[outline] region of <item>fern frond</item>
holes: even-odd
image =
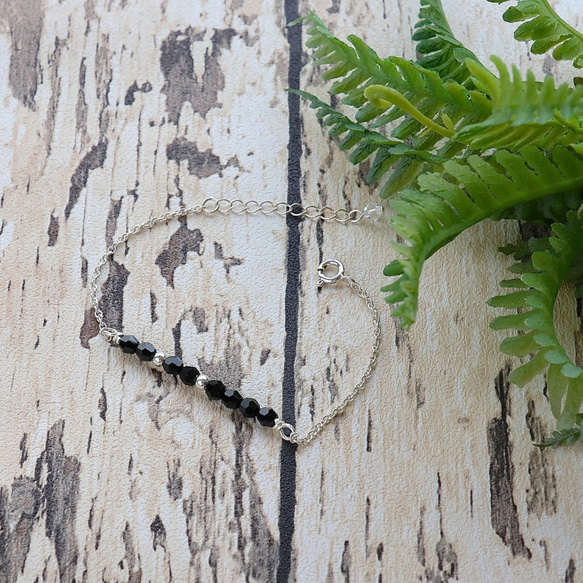
[[[364,89],[363,97],[370,102],[358,112],[357,119],[369,109],[379,115],[371,123],[371,127],[380,127],[392,122],[401,122],[391,131],[391,136],[411,143],[412,147],[419,150],[434,151],[438,157],[452,158],[463,153],[467,153],[468,146],[451,138],[457,129],[480,122],[487,118],[491,112],[491,102],[483,93],[465,88],[454,81],[443,82],[435,72],[426,70],[415,63],[397,57],[393,57],[384,61],[384,70],[391,73],[383,85],[369,85]],[[419,162],[409,161],[394,169],[380,190],[379,195],[383,199],[392,196],[407,185],[412,183],[423,170]]]
[[[519,385],[546,371],[551,409],[559,420],[559,431],[540,446],[555,446],[582,438],[583,369],[573,363],[559,343],[554,329],[553,310],[559,287],[565,281],[575,282],[577,298],[583,293],[583,208],[583,81],[556,86],[550,77],[539,83],[530,71],[525,76],[493,57],[499,75],[491,73],[454,37],[439,0],[422,0],[414,37],[420,57],[416,63],[396,57],[382,58],[366,43],[352,34],[345,42],[334,37],[314,12],[303,18],[315,66],[322,66],[321,77],[332,82],[329,93],[340,96],[343,104],[356,109],[355,121],[310,94],[297,92],[309,101],[331,136],[340,138],[340,149],[351,152],[350,159],[355,164],[373,156],[367,180],[371,183],[381,182],[380,197],[394,196],[392,226],[400,240],[392,245],[402,255],[386,266],[384,274],[395,279],[383,288],[401,325],[408,328],[415,320],[420,276],[425,261],[461,232],[485,219],[525,219],[553,229],[553,235],[505,247],[519,262],[512,267],[513,276],[500,284],[510,292],[492,299],[490,304],[520,311],[495,318],[491,327],[500,330],[516,330],[518,334],[503,341],[500,348],[508,354],[531,359],[512,373],[511,379]],[[534,40],[531,51],[541,53],[553,49],[554,58],[572,60],[576,67],[583,67],[583,36],[557,16],[546,0],[512,0],[514,6],[505,12],[505,20],[523,22],[514,35],[520,40]],[[510,0],[488,0],[499,4]]]
[[[393,167],[397,161],[403,158],[417,159],[421,162],[431,162],[435,164],[441,164],[445,159],[424,150],[414,149],[401,140],[391,139],[352,120],[312,94],[299,90],[289,90],[291,92],[299,95],[309,102],[311,108],[316,110],[316,114],[324,126],[329,128],[330,137],[340,139],[339,148],[345,151],[352,150],[349,159],[354,164],[358,164],[378,151],[378,158],[385,167]],[[373,163],[367,179],[369,183],[375,183],[379,172],[378,164]]]
[[[517,150],[528,144],[545,149],[549,149],[558,144],[566,145],[575,144],[583,140],[583,86],[572,88],[565,83],[556,87],[553,78],[549,76],[541,83],[537,82],[532,71],[528,71],[524,80],[516,67],[512,67],[512,76],[504,63],[498,57],[491,57],[499,72],[498,78],[480,64],[473,61],[468,61],[468,67],[472,73],[475,84],[487,94],[492,102],[492,113],[487,119],[471,125],[467,125],[458,131],[452,139],[465,143],[478,150],[486,150],[490,148],[502,148],[512,150]]]
[[[389,294],[385,300],[391,304],[397,304],[392,314],[400,319],[401,325],[408,328],[416,318],[419,279],[424,262],[438,250],[466,229],[486,218],[494,217],[506,209],[551,195],[583,188],[583,156],[570,148],[558,146],[549,154],[531,146],[516,153],[501,150],[488,157],[473,156],[444,162],[444,174],[426,173],[418,178],[419,189],[406,189],[392,202],[397,214],[390,220],[395,231],[410,244],[394,243],[393,247],[403,255],[385,268],[385,275],[399,277],[382,289]]]
[[[436,72],[443,81],[450,79],[470,89],[474,87],[470,77],[470,72],[466,64],[467,59],[478,61],[477,57],[459,41],[454,37],[448,22],[440,0],[421,0],[421,6],[415,30],[412,39],[417,42],[416,48],[421,57],[417,59],[417,64],[426,69]]]
[[[553,432],[551,437],[546,438],[543,442],[534,444],[541,449],[549,447],[556,448],[562,445],[571,445],[578,441],[583,441],[583,431],[580,425],[573,428]]]
[[[382,83],[370,83],[363,90],[363,99],[371,101],[376,113],[373,126],[380,127],[401,118],[410,113],[397,106],[389,110],[384,103],[376,105],[374,99],[381,88],[389,89],[409,101],[423,115],[431,119],[443,119],[446,115],[454,126],[467,124],[466,116],[485,118],[491,114],[491,102],[482,91],[469,90],[453,80],[443,81],[437,73],[426,69],[413,62],[397,57],[391,57],[380,62],[385,75]],[[426,130],[427,126],[418,120],[407,117],[393,132],[394,137],[408,138]]]
[[[369,123],[370,129],[376,129],[393,122],[400,122],[391,132],[392,137],[402,142],[408,142],[412,150],[431,152],[438,157],[452,157],[467,149],[467,145],[451,141],[442,144],[443,132],[433,130],[445,127],[448,134],[467,125],[478,123],[491,114],[491,103],[488,97],[480,91],[470,90],[452,79],[445,81],[436,73],[404,59],[393,57],[383,59],[369,46],[356,36],[348,36],[349,44],[335,38],[315,14],[311,13],[301,19],[307,25],[306,30],[308,37],[306,44],[313,52],[314,64],[328,67],[321,73],[324,80],[334,80],[329,92],[334,95],[343,95],[342,103],[357,108],[356,123]],[[413,180],[424,169],[422,160],[415,158],[402,159],[395,168],[392,164],[395,160],[388,160],[384,151],[379,150],[373,163],[374,172],[371,180],[376,182],[393,170],[379,192],[381,197],[391,196]],[[392,92],[390,104],[385,98],[374,103],[374,97],[387,97],[379,94],[379,90]],[[408,110],[393,105],[395,99],[410,105]]]
[[[521,314],[502,316],[494,319],[491,325],[494,329],[513,329],[519,331],[519,335],[509,337],[502,341],[500,348],[503,353],[519,357],[530,355],[529,361],[513,371],[508,379],[519,386],[523,386],[539,374],[547,372],[547,388],[551,409],[558,422],[559,429],[571,429],[578,419],[579,410],[583,401],[583,369],[573,363],[558,340],[554,323],[554,308],[558,292],[563,282],[576,282],[580,278],[583,253],[583,222],[574,211],[569,211],[564,222],[552,224],[553,235],[547,238],[532,239],[528,242],[531,253],[528,259],[510,267],[511,273],[518,273],[521,284],[518,291],[496,297],[489,301],[490,306],[521,310]]]
[[[343,103],[358,108],[357,121],[364,122],[375,120],[375,126],[379,127],[402,117],[404,113],[396,110],[378,120],[379,115],[386,112],[386,108],[379,109],[368,103],[364,92],[367,87],[375,85],[390,87],[401,94],[417,106],[420,111],[425,114],[434,110],[428,117],[433,118],[436,111],[445,105],[450,105],[464,115],[471,113],[486,117],[490,112],[491,107],[488,99],[481,92],[469,91],[460,84],[452,80],[446,82],[435,72],[424,68],[415,63],[398,57],[380,58],[374,49],[353,34],[348,37],[350,45],[333,36],[317,15],[311,13],[301,19],[307,25],[306,32],[308,36],[306,46],[312,50],[312,56],[315,66],[326,66],[321,75],[324,80],[334,80],[329,92],[335,95],[344,95]],[[399,130],[402,135],[394,134],[400,139],[408,138],[422,127],[416,126],[416,130],[410,131]]]
[[[534,41],[530,49],[533,54],[543,54],[553,49],[552,55],[555,59],[573,61],[574,67],[583,68],[583,34],[563,20],[554,10],[546,0],[511,0],[517,4],[508,8],[504,14],[504,20],[511,23],[522,22],[516,30],[514,36],[518,41]],[[487,0],[493,3],[501,4],[510,0]]]
[[[352,105],[358,107],[364,103],[362,96],[362,85],[385,82],[385,76],[380,66],[380,59],[375,51],[355,36],[348,37],[352,46],[335,37],[314,12],[310,12],[298,21],[307,24],[305,31],[307,35],[306,46],[312,50],[313,65],[326,67],[321,72],[322,79],[334,81],[329,93],[336,94],[351,95]]]

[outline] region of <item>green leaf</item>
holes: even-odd
[[[530,328],[525,321],[530,312],[523,312],[518,314],[511,314],[494,318],[490,323],[490,327],[494,330],[500,330],[513,329],[521,331],[527,330]]]
[[[532,333],[507,338],[500,343],[500,350],[505,354],[520,357],[536,352],[539,348],[539,347],[534,338],[535,333],[531,332]]]
[[[547,375],[547,386],[549,401],[553,415],[558,419],[561,417],[563,408],[563,400],[568,388],[570,380],[561,373],[562,365],[551,365],[548,370]]]
[[[515,39],[523,41],[534,40],[531,50],[534,54],[542,54],[554,48],[552,55],[555,59],[573,61],[574,67],[583,68],[583,35],[559,16],[550,5],[547,0],[512,0],[516,5],[508,8],[504,15],[504,20],[511,23],[522,22],[515,32]],[[488,0],[494,3],[501,4],[509,0]]]
[[[528,306],[526,300],[531,296],[531,291],[524,291],[514,292],[494,297],[488,300],[487,304],[492,307],[498,307],[510,309],[523,308]]]
[[[509,376],[509,381],[520,387],[524,387],[525,385],[547,369],[548,363],[545,358],[545,351],[539,351],[530,361],[511,372]]]
[[[559,348],[559,349],[550,350],[546,353],[545,357],[548,362],[552,364],[562,364],[570,362],[569,359],[564,350]]]
[[[418,160],[417,169],[427,162],[438,165],[442,163],[442,158],[426,151],[413,148],[401,140],[387,138],[380,133],[369,129],[336,110],[331,106],[310,93],[298,90],[290,90],[291,93],[297,94],[309,102],[311,108],[315,110],[318,118],[322,120],[323,126],[330,127],[329,135],[334,138],[342,138],[339,143],[340,150],[352,150],[350,161],[354,164],[360,163],[370,156],[376,156],[370,170],[368,180],[374,184],[402,159]]]
[[[563,409],[561,415],[558,420],[558,428],[563,429],[571,427],[577,421],[580,408],[583,401],[583,380],[581,376],[569,379]]]
[[[408,114],[426,127],[444,137],[451,138],[455,132],[452,130],[442,126],[426,116],[420,111],[404,96],[399,92],[389,87],[378,85],[371,85],[364,92],[365,96],[376,109],[385,110],[393,106],[397,107]]]
[[[561,367],[561,372],[565,377],[574,379],[579,377],[583,374],[583,370],[579,367],[574,365],[570,362]]]

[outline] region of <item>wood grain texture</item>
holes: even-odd
[[[314,8],[341,37],[356,31],[382,54],[415,55],[410,38],[418,3],[404,0],[261,0],[64,0],[60,2],[0,0],[0,287],[2,364],[0,378],[0,582],[296,581],[461,582],[583,582],[582,447],[540,452],[531,444],[550,432],[553,422],[540,379],[522,391],[507,382],[511,364],[498,350],[498,336],[487,328],[493,312],[484,302],[496,293],[506,265],[495,248],[521,233],[516,225],[484,224],[469,231],[429,261],[423,276],[419,320],[409,333],[397,329],[382,301],[384,338],[379,365],[364,394],[308,448],[296,449],[136,363],[102,341],[88,306],[88,277],[113,238],[153,215],[213,196],[283,200],[362,208],[375,194],[321,129],[310,110],[284,91],[291,86],[326,92],[303,52],[301,27],[288,30],[285,22]],[[102,285],[103,307],[109,322],[146,339],[279,410],[303,432],[351,388],[367,364],[371,328],[359,299],[340,287],[317,292],[316,267],[322,258],[337,257],[372,293],[383,284],[382,268],[393,256],[387,222],[360,227],[232,215],[176,221],[138,237],[119,253]],[[566,65],[530,56],[498,18],[502,9],[481,0],[443,0],[456,33],[484,60],[492,52],[540,72],[567,75]],[[566,292],[560,307],[565,337],[575,352],[582,340],[574,330],[581,312]],[[554,4],[572,22],[583,28],[579,0],[562,0]]]

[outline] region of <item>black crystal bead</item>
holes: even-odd
[[[162,365],[164,370],[169,374],[174,375],[178,375],[181,371],[183,367],[183,363],[181,359],[177,356],[171,356],[165,358]]]
[[[239,409],[244,416],[248,418],[255,418],[259,412],[260,408],[259,403],[255,399],[251,398],[244,398],[240,404]]]
[[[212,400],[218,400],[222,398],[226,390],[224,385],[221,381],[215,380],[209,380],[207,383],[205,388],[208,398]]]
[[[119,340],[119,344],[118,344],[120,348],[124,353],[128,353],[132,354],[136,353],[137,349],[139,345],[139,341],[132,335],[123,335]]]
[[[227,408],[232,409],[238,409],[243,399],[242,395],[236,390],[232,389],[226,389],[222,397],[221,398],[223,403]]]
[[[137,348],[136,353],[138,357],[142,361],[152,361],[156,353],[155,347],[150,343],[140,343]]]
[[[258,411],[256,418],[259,424],[266,427],[274,427],[277,419],[278,419],[278,415],[274,409],[267,407],[263,407]]]
[[[195,367],[191,366],[183,366],[179,372],[179,376],[182,382],[186,385],[190,386],[194,386],[198,377],[200,374],[199,370]]]

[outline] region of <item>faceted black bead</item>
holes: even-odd
[[[238,409],[243,399],[242,395],[236,390],[232,389],[226,389],[222,397],[221,398],[223,403],[227,408],[232,409]]]
[[[196,367],[190,366],[183,366],[179,373],[180,378],[182,382],[186,385],[190,386],[194,386],[198,377],[200,373]]]
[[[155,347],[150,343],[140,343],[137,348],[136,353],[138,357],[142,361],[152,361],[156,353]]]
[[[220,381],[216,380],[209,380],[206,385],[206,393],[209,399],[214,400],[218,400],[222,398],[225,392],[225,388],[224,384]]]
[[[121,350],[125,353],[136,353],[137,347],[138,349],[139,341],[132,335],[123,335],[119,341],[119,346]]]
[[[264,407],[259,410],[256,417],[259,424],[266,427],[274,427],[275,423],[278,418],[278,415],[274,409],[266,407]]]
[[[259,403],[255,399],[249,398],[244,398],[240,404],[239,409],[244,416],[248,418],[255,418],[259,412],[260,408]]]
[[[165,358],[163,362],[163,369],[169,374],[174,375],[178,375],[181,371],[183,367],[183,363],[181,359],[177,356],[171,356]]]

